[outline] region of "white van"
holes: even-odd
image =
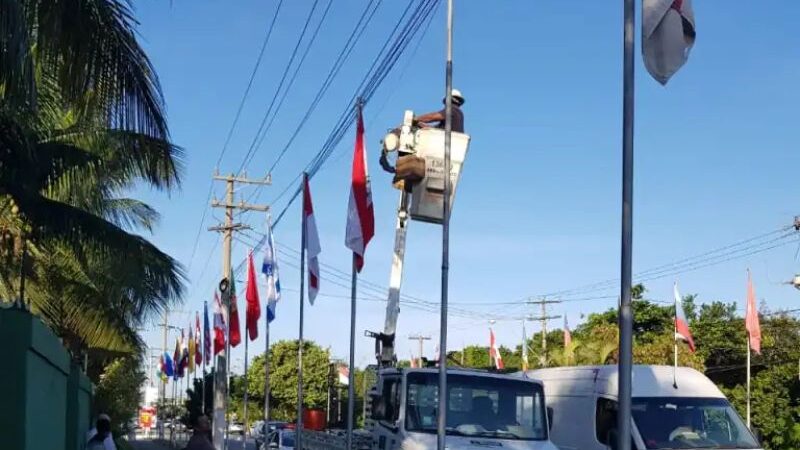
[[[677,388],[673,384],[673,366],[660,366],[636,365],[633,369],[632,404],[632,449],[642,450],[657,449],[738,449],[759,450],[760,446],[743,421],[716,385],[701,373],[691,368],[679,367],[676,372]],[[528,371],[524,376],[542,381],[544,385],[551,425],[550,439],[562,450],[603,450],[616,448],[617,418],[618,369],[616,365],[553,368]]]

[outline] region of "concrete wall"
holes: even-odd
[[[83,436],[88,429],[92,388],[90,383],[77,366],[71,365],[68,354],[54,334],[37,318],[24,311],[16,309],[0,310],[0,433],[3,449],[14,450],[62,449],[69,450],[83,449]]]

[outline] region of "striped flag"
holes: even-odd
[[[564,347],[565,349],[569,347],[571,345],[572,339],[571,332],[568,324],[568,320],[566,315],[565,313],[564,320],[564,327],[563,331]]]
[[[358,111],[356,138],[353,157],[351,187],[348,208],[345,243],[348,248],[356,255],[356,268],[359,273],[363,267],[366,246],[374,235],[374,214],[364,141],[364,128],[361,107]]]
[[[309,302],[313,305],[315,299],[319,291],[320,283],[320,273],[318,257],[321,251],[319,237],[315,221],[309,183],[307,176],[304,177],[303,204],[303,225],[305,229],[306,238],[304,242],[307,260],[308,270],[308,288]]]
[[[674,285],[675,315],[675,339],[686,342],[688,345],[689,349],[693,354],[695,351],[695,346],[689,326],[688,321],[683,310],[681,298],[678,289],[677,281]]]
[[[663,85],[685,64],[688,59],[689,53],[694,44],[696,36],[695,23],[691,0],[642,0],[642,50],[645,67],[654,79]]]
[[[193,373],[195,370],[195,353],[196,349],[195,347],[196,343],[191,325],[189,329],[187,345],[187,359],[188,373]]]
[[[195,331],[195,363],[198,367],[202,364],[203,360],[203,353],[204,349],[201,343],[201,334],[200,323],[199,312],[196,312]]]
[[[504,364],[502,360],[502,357],[497,347],[494,333],[491,326],[489,330],[490,332],[490,350],[489,348],[491,358],[493,361],[496,369],[504,369]]]
[[[228,323],[230,328],[228,336],[229,338],[229,344],[231,347],[235,347],[239,345],[241,341],[240,323],[238,311],[236,291],[236,284],[232,267],[229,274],[230,286],[230,299]]]
[[[268,228],[268,234],[262,267],[262,272],[265,276],[267,281],[267,319],[269,323],[274,320],[276,316],[276,308],[277,302],[280,298],[280,287],[278,263],[272,229],[270,224]]]
[[[758,312],[756,304],[755,295],[750,272],[748,268],[747,295],[747,299],[745,323],[748,335],[750,348],[758,354],[761,354],[761,333]]]
[[[224,315],[224,310],[222,306],[221,301],[216,291],[215,290],[214,299],[214,353],[215,355],[225,350],[227,331],[226,321]]]
[[[210,364],[211,360],[212,352],[210,330],[210,326],[208,312],[207,304],[208,303],[204,302],[204,318],[203,341],[203,350],[206,364]]]

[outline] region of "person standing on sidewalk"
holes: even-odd
[[[105,414],[100,414],[97,418],[94,428],[87,433],[87,437],[86,450],[116,450],[116,448],[111,431],[111,421],[109,416]]]
[[[185,448],[185,450],[215,450],[209,437],[210,427],[209,419],[205,415],[201,415],[197,419],[194,427],[194,431]]]

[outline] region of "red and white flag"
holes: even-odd
[[[686,316],[683,310],[681,297],[678,290],[677,281],[674,285],[675,317],[675,339],[683,341],[687,343],[690,351],[694,353],[696,349]]]
[[[351,188],[348,209],[345,243],[347,247],[351,249],[356,256],[356,268],[359,273],[363,266],[365,249],[374,234],[374,214],[364,141],[364,127],[361,109],[359,107],[358,112],[356,139],[353,156]]]
[[[259,297],[257,285],[257,280],[253,258],[253,252],[251,251],[248,257],[248,272],[246,292],[246,330],[251,341],[258,337],[258,323],[261,313]]]
[[[320,284],[320,271],[319,267],[318,256],[321,251],[319,237],[315,221],[309,184],[307,176],[304,179],[303,202],[303,225],[305,229],[306,238],[304,243],[305,247],[308,269],[308,286],[309,302],[313,305],[315,299],[318,293]]]
[[[565,314],[564,321],[564,327],[563,331],[564,347],[565,349],[571,345],[572,339],[571,332],[569,328],[567,316]]]
[[[226,325],[226,321],[224,316],[223,309],[220,299],[216,291],[215,290],[214,299],[214,323],[213,327],[214,331],[213,348],[214,356],[224,350],[225,350],[227,330]]]
[[[642,50],[645,67],[654,79],[663,85],[685,64],[696,37],[695,23],[691,0],[642,0]]]
[[[755,295],[750,272],[748,269],[747,295],[747,299],[745,323],[749,339],[749,347],[758,354],[761,354],[761,333],[758,312],[756,304]]]
[[[502,357],[497,347],[494,333],[491,327],[489,330],[490,332],[490,356],[495,365],[495,369],[504,369],[504,364],[502,360]]]

